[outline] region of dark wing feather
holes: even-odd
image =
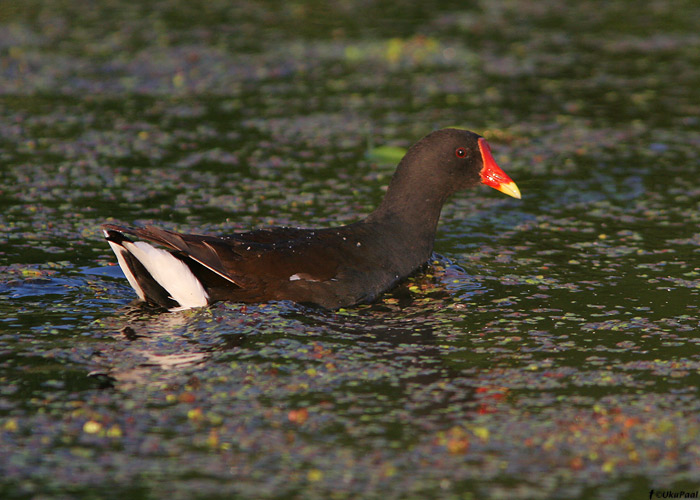
[[[220,237],[191,234],[182,234],[150,226],[139,228],[126,227],[112,224],[104,224],[103,229],[116,231],[159,244],[192,259],[211,271],[241,288],[250,289],[264,289],[278,281],[288,281],[292,275],[296,274],[312,281],[328,281],[336,275],[340,255],[334,240],[340,239],[335,231],[299,229],[283,227],[259,230]]]
[[[210,243],[217,238],[197,235],[186,235],[150,226],[139,228],[128,227],[111,224],[103,224],[103,229],[132,235],[138,238],[159,244],[190,258],[227,280],[239,286],[244,286],[243,280],[237,280],[235,276],[228,273],[219,255],[221,244]]]

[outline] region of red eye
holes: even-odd
[[[465,148],[461,147],[456,149],[455,153],[458,158],[465,158],[467,154],[467,152]]]

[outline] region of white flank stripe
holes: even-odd
[[[296,273],[288,277],[289,281],[294,281],[301,280],[313,282],[318,282],[321,280],[313,279],[309,274],[303,273]]]
[[[131,254],[141,262],[151,275],[170,295],[172,299],[179,303],[180,307],[172,309],[177,310],[206,306],[209,298],[201,283],[184,263],[165,250],[156,248],[145,242],[126,242],[122,244]]]

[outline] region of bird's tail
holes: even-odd
[[[205,306],[209,303],[209,296],[200,281],[194,274],[186,263],[175,254],[142,241],[134,241],[129,238],[114,225],[102,228],[105,238],[116,255],[119,264],[128,281],[141,300],[161,306],[172,311]]]

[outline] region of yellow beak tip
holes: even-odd
[[[513,181],[509,183],[505,183],[500,185],[497,189],[501,192],[514,198],[521,199],[521,194],[519,189]]]

